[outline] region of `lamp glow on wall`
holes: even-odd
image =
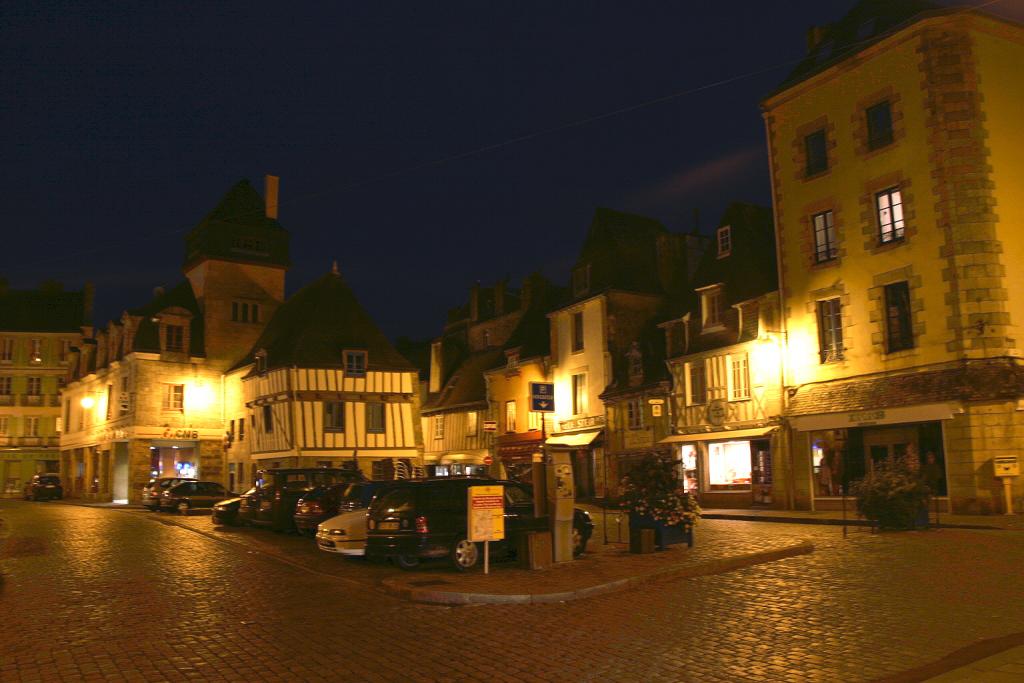
[[[212,387],[204,383],[198,384],[186,384],[185,407],[188,411],[204,411],[211,407],[214,401],[214,393]]]
[[[95,399],[90,395],[86,395],[80,399],[80,406],[84,409],[88,410],[93,408],[95,405]]]

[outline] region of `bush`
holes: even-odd
[[[876,522],[882,529],[912,529],[922,509],[927,509],[930,493],[928,486],[922,481],[917,470],[904,459],[879,462],[864,478],[852,485],[851,492],[856,498],[857,509],[865,518]]]
[[[652,453],[642,457],[622,480],[622,507],[632,514],[647,516],[669,525],[693,525],[700,516],[700,509],[695,499],[686,493],[678,476],[676,464],[669,458]]]

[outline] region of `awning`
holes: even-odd
[[[555,435],[548,438],[545,443],[550,447],[572,448],[588,446],[601,435],[602,429]]]
[[[880,408],[871,410],[798,416],[789,418],[790,423],[797,431],[807,431],[907,423],[936,421],[950,419],[956,414],[963,412],[963,408],[956,403],[934,403],[913,406]]]
[[[730,430],[715,432],[679,435],[673,435],[659,441],[659,443],[675,443],[705,441],[711,441],[754,438],[764,436],[778,428],[770,425],[770,427]]]
[[[424,454],[424,461],[429,464],[445,464],[459,462],[465,462],[471,464],[483,464],[484,459],[489,453],[485,450],[478,451]]]

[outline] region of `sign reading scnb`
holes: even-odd
[[[468,487],[468,523],[467,534],[468,540],[475,542],[486,541],[496,541],[504,539],[504,488],[500,486],[474,486]]]
[[[534,412],[554,412],[555,408],[553,387],[553,383],[530,382],[530,402],[531,406],[530,410]]]

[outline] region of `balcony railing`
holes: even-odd
[[[26,394],[21,396],[20,404],[24,406],[40,406],[44,405],[44,395],[40,394]]]
[[[13,447],[57,447],[59,444],[59,436],[0,436],[0,446]]]

